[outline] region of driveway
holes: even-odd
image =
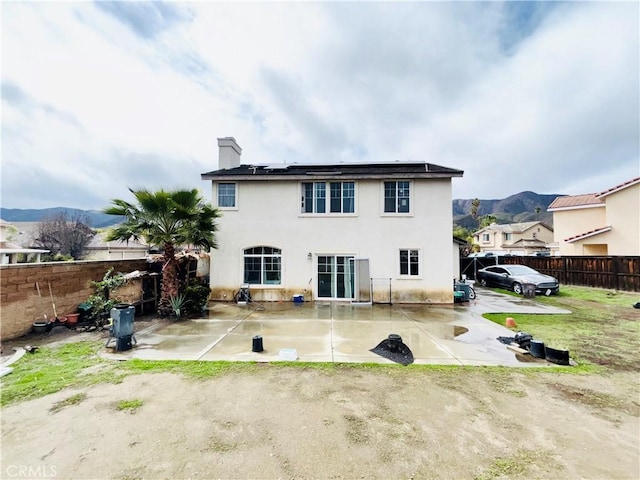
[[[391,363],[391,361],[370,351],[391,334],[398,334],[411,351],[416,364],[520,366],[548,364],[529,355],[517,354],[495,339],[500,336],[513,336],[515,332],[481,317],[483,313],[571,313],[567,311],[539,304],[535,301],[497,293],[487,289],[479,289],[476,300],[452,306],[434,306],[410,304],[384,305],[356,305],[338,302],[315,302],[297,303],[273,302],[238,305],[234,303],[215,303],[210,305],[206,318],[160,323],[136,333],[137,345],[129,351],[115,352],[113,348],[105,348],[105,357],[121,359],[137,358],[141,359],[218,360],[268,362],[293,359],[310,362]],[[253,352],[254,337],[261,337],[263,352]]]

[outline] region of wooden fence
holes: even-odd
[[[568,284],[634,292],[640,292],[640,257],[636,256],[566,256],[560,257],[508,256],[495,257],[461,258],[460,272],[471,279],[475,279],[475,274],[479,269],[499,263],[504,264],[520,264],[529,266],[543,273],[556,277],[561,284]]]

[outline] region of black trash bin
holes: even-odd
[[[116,351],[123,351],[131,349],[132,345],[132,341],[135,342],[134,331],[134,325],[135,307],[128,304],[117,304],[111,309],[110,314],[113,321],[110,333],[116,340]]]
[[[263,341],[262,336],[254,336],[253,338],[252,347],[252,351],[258,353],[263,351]]]

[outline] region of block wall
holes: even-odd
[[[96,261],[58,262],[32,264],[13,264],[0,266],[0,341],[18,337],[30,331],[34,321],[44,318],[45,313],[49,319],[55,317],[53,306],[55,304],[57,315],[61,316],[76,311],[77,306],[88,298],[95,291],[91,286],[91,281],[100,281],[112,266],[115,272],[128,273],[136,270],[145,271],[149,268],[145,259],[135,259],[133,260]]]

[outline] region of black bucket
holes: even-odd
[[[261,336],[255,336],[253,337],[252,346],[252,351],[255,352],[262,352],[263,350],[263,340]]]
[[[533,357],[543,359],[546,357],[545,346],[544,342],[537,340],[531,340],[529,348],[530,349],[530,353]]]
[[[545,347],[545,357],[547,361],[557,364],[562,365],[570,365],[569,358],[569,350],[562,350],[554,349],[549,347]]]

